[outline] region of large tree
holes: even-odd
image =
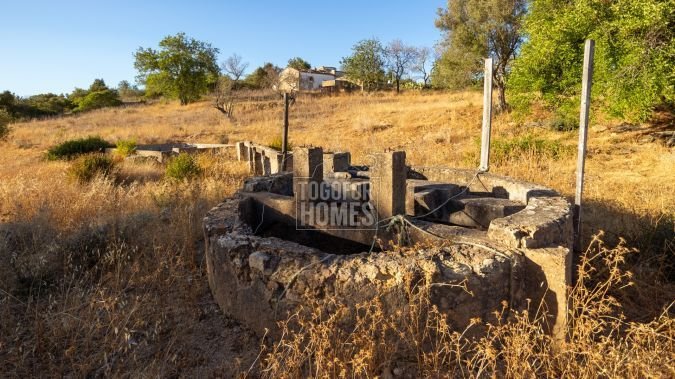
[[[393,74],[397,93],[400,92],[400,84],[401,80],[414,66],[418,53],[417,49],[411,46],[405,45],[402,41],[397,39],[390,42],[385,49],[384,53],[389,70]]]
[[[563,109],[563,116],[573,118],[572,114],[577,112],[582,70],[584,40],[590,38],[596,41],[593,91],[613,115],[639,121],[648,118],[656,106],[663,104],[675,106],[675,8],[672,0],[618,0],[614,1],[592,0],[533,0],[524,24],[527,38],[520,55],[514,63],[512,76],[509,82],[513,88],[522,92],[540,92],[546,101],[557,109]]]
[[[361,85],[363,90],[371,90],[376,88],[384,81],[384,70],[385,66],[384,49],[380,41],[376,39],[368,39],[358,42],[352,49],[352,55],[342,59],[341,63],[343,70],[348,78],[357,82]]]
[[[439,10],[436,26],[445,32],[445,37],[440,46],[442,52],[434,73],[434,79],[437,84],[456,88],[466,86],[482,77],[484,65],[484,58],[491,56],[494,60],[493,80],[498,92],[498,108],[503,110],[507,107],[505,94],[507,78],[512,60],[514,59],[523,40],[521,29],[522,20],[527,10],[527,0],[448,0],[448,8]]]
[[[151,95],[162,95],[180,100],[181,106],[196,101],[216,83],[220,72],[217,62],[218,49],[211,46],[211,44],[188,37],[182,32],[174,36],[166,36],[159,44],[159,49],[145,48],[140,48],[134,53],[135,61],[135,67],[139,73],[137,80],[146,86],[146,94]]]

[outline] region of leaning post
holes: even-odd
[[[287,167],[288,143],[288,130],[289,124],[288,120],[289,102],[289,95],[286,91],[283,96],[284,100],[284,121],[282,139],[282,168],[281,166],[282,171],[286,171]]]
[[[585,41],[583,68],[582,87],[580,113],[579,136],[576,177],[576,184],[574,214],[574,248],[575,252],[580,252],[581,248],[581,210],[582,196],[584,184],[584,172],[587,147],[588,128],[590,105],[590,101],[593,73],[594,49],[595,41],[590,39]]]
[[[490,142],[491,132],[492,104],[492,89],[493,67],[493,58],[485,58],[484,83],[483,114],[482,123],[481,150],[481,157],[479,170],[486,173],[489,169]]]

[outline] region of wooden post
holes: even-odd
[[[481,148],[481,157],[479,170],[486,173],[489,169],[490,142],[491,132],[492,102],[492,89],[493,67],[493,58],[485,58],[484,83],[483,114],[482,125]]]
[[[576,178],[575,204],[574,207],[574,250],[578,253],[581,249],[581,210],[582,196],[584,184],[584,170],[587,147],[588,127],[591,91],[593,75],[594,47],[594,40],[586,40],[584,52],[582,87],[580,113],[579,136]]]
[[[288,130],[289,124],[288,120],[289,102],[290,101],[288,93],[284,93],[284,121],[282,139],[282,156],[283,154],[282,163],[282,168],[281,166],[282,171],[286,171],[287,167],[286,166],[288,151]]]

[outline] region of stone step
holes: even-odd
[[[463,191],[461,187],[453,184],[434,182],[424,180],[408,179],[406,182],[406,214],[412,216],[424,215],[439,207],[450,197],[459,195]],[[432,214],[441,218],[443,214],[442,209]]]
[[[492,220],[512,215],[524,209],[525,205],[520,202],[507,199],[486,197],[470,197],[469,196],[450,200],[445,207],[444,213],[439,221],[447,222],[451,224],[468,227],[486,229],[489,227]]]

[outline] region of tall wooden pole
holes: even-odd
[[[574,250],[578,252],[581,250],[581,208],[584,183],[584,172],[587,147],[588,130],[588,126],[590,106],[590,101],[593,73],[594,49],[594,40],[586,40],[584,52],[582,87],[580,113],[579,136],[577,164],[574,215],[575,236],[574,241]]]
[[[286,171],[286,166],[288,151],[288,133],[289,123],[288,119],[289,105],[289,101],[290,101],[288,93],[284,93],[284,121],[282,139],[282,171]]]
[[[483,172],[487,172],[489,168],[490,142],[491,132],[492,102],[492,89],[493,67],[493,59],[490,58],[485,59],[484,84],[483,113],[482,125],[481,148],[481,154],[479,171]]]

